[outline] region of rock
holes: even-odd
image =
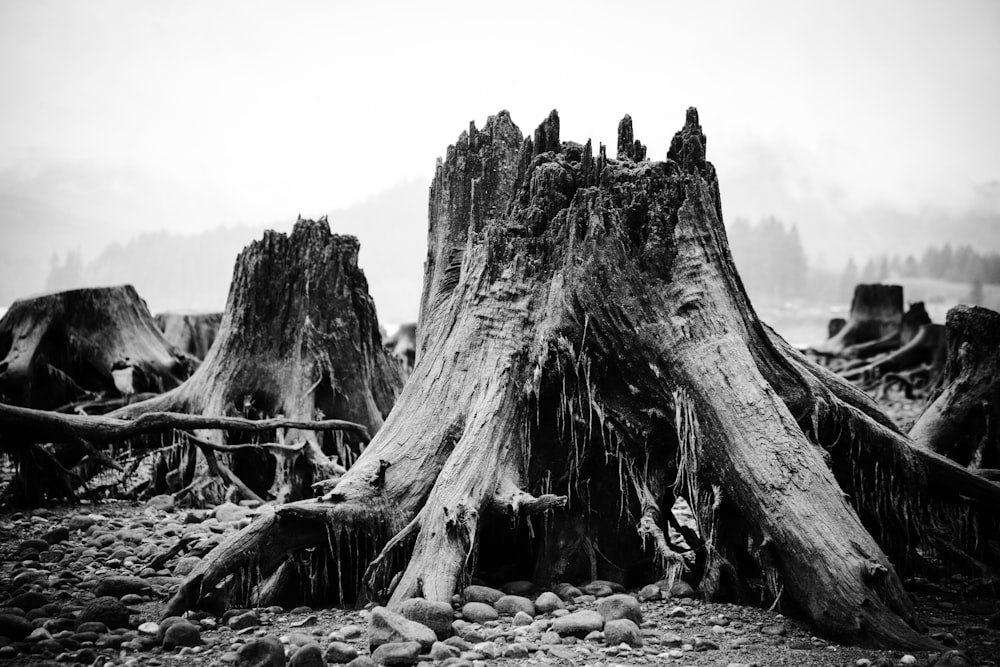
[[[463,618],[467,621],[475,623],[484,623],[488,621],[495,620],[499,618],[497,610],[487,603],[481,602],[468,602],[462,607],[461,612]]]
[[[15,554],[22,554],[29,551],[34,551],[40,553],[48,550],[50,546],[50,543],[43,539],[28,539],[20,542],[15,550]]]
[[[399,607],[398,612],[406,618],[426,626],[435,632],[437,638],[443,640],[452,635],[452,624],[454,616],[451,604],[427,600],[423,598],[412,598],[403,602]]]
[[[283,667],[286,663],[284,648],[280,641],[272,636],[267,636],[250,641],[239,649],[236,655],[235,667]]]
[[[606,622],[612,620],[625,618],[634,622],[636,626],[642,624],[642,613],[638,600],[633,596],[626,594],[613,594],[600,600],[597,606],[597,612],[603,617]]]
[[[550,630],[541,634],[539,641],[541,644],[552,645],[560,644],[562,640],[558,633]]]
[[[163,494],[154,496],[147,501],[146,508],[155,509],[163,511],[173,511],[175,508],[175,502],[173,496],[169,494]]]
[[[22,640],[32,632],[33,628],[33,623],[24,617],[11,614],[0,614],[0,635],[16,641]]]
[[[50,545],[61,543],[69,539],[70,532],[68,527],[62,526],[51,529],[42,535],[42,539]]]
[[[516,595],[505,595],[494,603],[494,607],[501,616],[514,616],[517,612],[522,611],[533,617],[535,613],[535,608],[531,600],[525,597]]]
[[[698,595],[696,589],[686,582],[679,579],[673,583],[668,592],[667,597],[696,599]]]
[[[558,595],[552,592],[542,592],[534,602],[535,610],[539,613],[547,614],[559,609],[565,608],[565,605]]]
[[[597,597],[602,597],[614,594],[614,590],[606,581],[596,580],[587,583],[580,587],[583,594],[590,595]]]
[[[604,624],[604,617],[596,611],[590,610],[580,610],[555,619],[550,629],[562,636],[584,637],[590,632],[596,630],[603,630]]]
[[[681,636],[674,632],[665,632],[660,635],[660,642],[661,646],[678,647],[682,646],[684,642]]]
[[[468,602],[478,602],[492,604],[504,596],[503,592],[497,589],[485,586],[477,585],[469,585],[463,592],[463,598]]]
[[[159,634],[160,628],[159,624],[153,621],[149,621],[139,624],[138,631],[141,635],[145,635],[155,637]]]
[[[514,643],[512,644],[508,644],[502,647],[501,652],[501,656],[505,658],[521,659],[529,657],[529,652],[527,646],[522,643]]]
[[[172,571],[174,576],[183,577],[189,574],[201,561],[201,557],[189,556],[180,559],[175,565]]]
[[[500,590],[507,595],[524,596],[530,595],[534,589],[534,585],[531,581],[518,580],[505,583]]]
[[[943,653],[934,660],[928,663],[928,667],[972,667],[977,664],[965,651],[957,650],[950,650]]]
[[[411,665],[416,663],[421,650],[421,644],[414,641],[406,641],[404,642],[387,642],[380,645],[371,653],[371,660],[377,664],[389,666],[394,665]]]
[[[104,518],[97,515],[89,514],[91,515],[78,515],[74,516],[69,520],[68,527],[70,531],[81,531],[85,530],[96,523],[99,520]]]
[[[48,572],[44,570],[30,569],[21,572],[12,579],[10,588],[14,590],[18,589],[23,585],[35,583],[48,578]],[[7,606],[17,606],[8,602]]]
[[[251,513],[249,509],[230,502],[225,502],[216,507],[213,514],[214,518],[220,522],[224,523],[240,521]]]
[[[455,646],[441,642],[435,642],[430,651],[430,657],[436,661],[442,661],[450,658],[457,657],[461,654],[461,649]]]
[[[901,665],[907,666],[916,664],[916,660],[915,656],[908,654],[901,656],[899,661]]]
[[[719,650],[719,645],[712,641],[700,638],[696,638],[693,647],[694,651],[700,651]]]
[[[815,647],[811,641],[805,640],[796,640],[789,643],[788,648],[794,650],[813,650]]]
[[[163,619],[160,621],[156,637],[157,644],[161,644],[164,639],[166,631],[174,624],[180,622],[186,622],[186,618],[179,616],[172,616]]]
[[[347,667],[376,667],[376,663],[368,656],[359,656],[347,664]]]
[[[102,634],[106,634],[110,631],[108,627],[105,623],[98,621],[88,621],[80,623],[76,628],[76,632],[79,634],[86,633],[92,633],[100,635]]]
[[[238,630],[260,626],[260,621],[257,613],[251,609],[242,613],[234,615],[229,618],[225,621],[226,625],[234,630]]]
[[[553,592],[561,599],[565,601],[571,601],[583,595],[583,593],[579,588],[567,583],[560,583],[554,587]]]
[[[299,648],[293,655],[288,663],[290,667],[325,667],[326,663],[322,649],[317,643],[309,643]]]
[[[348,663],[358,657],[358,650],[351,645],[347,643],[339,641],[333,641],[328,646],[325,654],[325,658],[328,663],[335,664],[339,664]]]
[[[517,611],[512,621],[512,625],[516,627],[527,626],[531,624],[534,620],[532,616],[523,611]]]
[[[133,576],[108,576],[102,578],[94,590],[94,594],[99,597],[104,596],[110,596],[118,598],[128,594],[145,595],[153,594],[153,590],[149,583],[144,579]]]
[[[85,604],[77,619],[82,623],[90,621],[99,621],[104,623],[110,628],[127,628],[129,624],[129,610],[118,599],[108,596],[96,598]]]
[[[638,593],[638,599],[643,602],[648,601],[657,601],[662,599],[663,595],[659,587],[654,584],[650,584],[643,587]]]
[[[768,636],[784,636],[787,634],[787,630],[784,625],[769,625],[765,626],[761,629],[761,633]]]
[[[408,619],[398,613],[382,607],[375,607],[371,612],[369,621],[368,638],[370,648],[374,650],[377,647],[387,643],[401,643],[416,642],[424,649],[429,649],[437,639],[433,630],[422,624]]]
[[[7,601],[5,606],[19,608],[26,612],[43,607],[52,601],[47,595],[34,591],[29,591],[13,597]]]
[[[165,631],[162,645],[165,650],[172,650],[176,647],[183,646],[200,646],[202,642],[199,628],[195,625],[185,620],[182,620],[173,624]]]
[[[637,624],[630,619],[626,618],[619,618],[615,619],[606,620],[604,627],[604,639],[608,646],[616,646],[624,642],[633,647],[640,647],[644,644],[641,632]]]

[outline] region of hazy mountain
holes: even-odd
[[[224,308],[235,260],[242,248],[262,235],[266,228],[289,231],[299,212],[292,212],[287,219],[270,225],[241,225],[217,228],[197,234],[179,234],[167,232],[145,232],[127,241],[110,243],[91,261],[81,261],[76,253],[67,253],[42,282],[47,290],[132,283],[154,312],[170,310],[199,311],[219,311]],[[356,235],[361,242],[360,263],[367,276],[382,324],[391,330],[399,322],[415,320],[419,303],[423,263],[426,253],[426,219],[428,184],[424,181],[406,181],[358,205],[328,213],[331,229],[336,233]],[[302,217],[320,217],[323,213],[302,211]]]

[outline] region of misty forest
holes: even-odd
[[[15,293],[0,322],[0,450],[3,456],[4,577],[0,589],[0,660],[96,664],[297,665],[668,664],[993,665],[1000,651],[1000,254],[944,238],[920,251],[862,255],[821,264],[807,256],[795,220],[724,218],[726,198],[696,108],[688,108],[664,155],[651,156],[628,115],[619,122],[615,147],[563,134],[556,110],[527,133],[503,110],[463,130],[439,160],[429,189],[407,185],[406,216],[425,216],[426,248],[409,247],[406,261],[424,262],[422,284],[412,286],[418,319],[387,331],[365,273],[361,243],[339,227],[337,216],[295,219],[288,232],[237,227],[196,236],[140,235],[87,261],[76,251],[53,255],[39,293]],[[225,280],[225,309],[211,311],[201,299]],[[367,220],[396,214],[376,203],[356,215]]]

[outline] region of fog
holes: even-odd
[[[984,251],[1000,250],[1000,7],[996,2],[908,2],[514,3],[478,8],[463,3],[189,2],[47,2],[8,0],[0,6],[0,305],[45,288],[53,252],[61,263],[72,250],[86,268],[107,255],[109,243],[136,248],[139,235],[159,232],[219,239],[222,284],[237,250],[267,227],[289,228],[297,216],[324,216],[362,238],[361,262],[369,277],[383,321],[414,320],[426,234],[426,191],[436,160],[463,129],[506,107],[526,134],[554,107],[560,111],[563,139],[614,144],[617,121],[628,112],[651,157],[661,159],[688,106],[697,106],[708,138],[708,157],[719,169],[725,217],[757,221],[770,216],[796,228],[809,263],[835,271],[881,253],[920,254],[930,245],[971,244]],[[207,294],[177,293],[193,307],[223,306],[225,289],[213,283]],[[149,276],[107,272],[104,278],[153,285]],[[373,206],[390,219],[351,218]],[[177,307],[156,295],[151,308]]]

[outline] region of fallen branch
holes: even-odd
[[[259,432],[282,428],[322,431],[343,430],[357,433],[368,443],[369,435],[367,429],[359,424],[343,420],[302,421],[277,418],[250,420],[241,418],[164,412],[147,413],[133,420],[126,420],[103,416],[70,415],[14,406],[0,403],[0,431],[5,441],[12,436],[19,443],[33,443],[82,438],[94,444],[122,440],[142,435],[160,433],[174,429],[218,429]]]

